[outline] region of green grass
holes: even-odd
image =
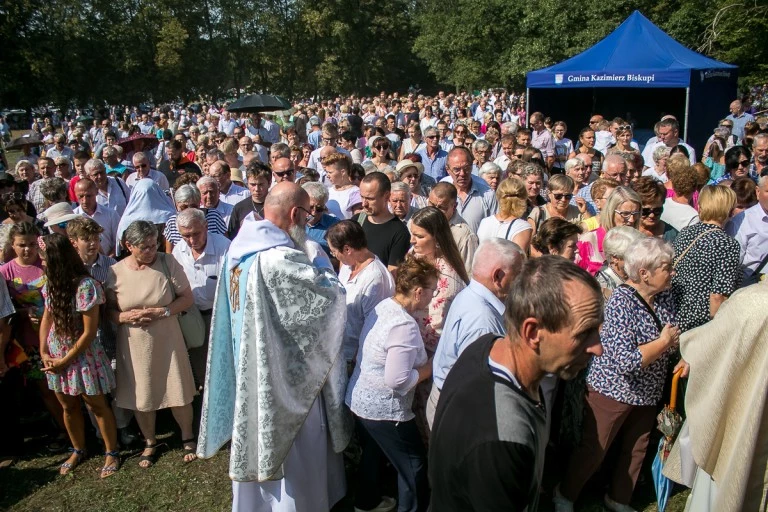
[[[69,475],[61,477],[58,473],[58,465],[66,459],[67,454],[51,456],[45,451],[39,438],[27,439],[27,454],[11,468],[0,470],[0,510],[27,512],[87,510],[97,509],[101,512],[150,511],[198,512],[231,510],[231,483],[228,477],[229,451],[224,449],[213,458],[185,464],[179,435],[167,410],[158,415],[158,441],[165,444],[155,465],[148,470],[138,467],[139,446],[122,452],[122,467],[116,474],[104,480],[99,479],[99,473],[104,461],[99,445],[91,436],[88,449],[92,455]],[[651,484],[650,471],[645,468],[643,479],[638,486],[633,504],[638,510],[646,512],[656,511],[655,498]],[[600,492],[592,488],[578,504],[577,510],[592,512],[603,511]],[[688,491],[678,491],[666,509],[670,512],[683,512]],[[334,508],[334,512],[351,512],[353,500],[351,494]],[[553,510],[548,499],[543,499],[540,510],[544,512]],[[353,482],[354,468],[348,457],[348,482]]]

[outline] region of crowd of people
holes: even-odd
[[[667,114],[656,123],[651,140],[637,141],[630,122],[593,113],[568,139],[569,127],[539,112],[526,114],[524,97],[500,92],[477,95],[439,93],[436,97],[388,95],[299,103],[286,115],[232,113],[224,106],[119,111],[92,124],[37,122],[13,169],[0,172],[1,323],[0,398],[8,414],[0,425],[0,454],[4,468],[24,451],[18,396],[35,396],[51,418],[50,450],[70,450],[58,471],[72,473],[85,456],[89,424],[104,446],[103,479],[120,471],[122,449],[143,438],[139,467],[149,470],[157,460],[156,412],[169,407],[182,435],[183,463],[210,457],[229,442],[234,510],[326,511],[352,490],[357,511],[375,511],[536,510],[542,500],[552,500],[557,512],[570,512],[600,465],[610,465],[604,503],[609,510],[628,512],[672,374],[703,384],[702,372],[733,361],[715,352],[685,351],[709,327],[727,332],[737,300],[764,301],[762,279],[768,260],[768,119],[752,117],[736,99],[700,153],[680,138],[678,120]],[[706,495],[712,510],[756,510],[765,489],[765,450],[742,454],[741,490],[735,493],[716,461],[732,454],[697,436],[692,422],[690,440],[699,469],[691,498]],[[762,392],[741,420],[754,426],[753,439],[766,439]],[[341,455],[354,438],[361,454],[348,490]],[[747,359],[762,333],[735,329]],[[202,394],[201,424],[193,424],[196,395]],[[707,414],[732,423],[725,406]],[[398,495],[384,496],[394,472]],[[691,422],[705,417],[693,408]]]

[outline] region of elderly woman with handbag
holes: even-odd
[[[680,330],[673,325],[675,318],[675,304],[669,288],[673,274],[673,250],[670,244],[658,238],[639,239],[627,248],[624,259],[627,281],[613,292],[605,307],[605,320],[600,333],[603,355],[592,360],[588,372],[582,437],[580,446],[572,454],[564,479],[556,490],[554,500],[558,512],[572,511],[581,489],[600,466],[611,445],[617,445],[618,455],[611,471],[611,482],[604,501],[608,510],[624,512],[631,510],[629,506],[634,488],[641,469],[656,415],[656,405],[661,398],[669,363],[670,352],[677,347]],[[687,376],[687,365],[681,361],[682,377]]]
[[[181,265],[171,256],[158,253],[158,230],[148,221],[135,221],[126,228],[124,240],[130,255],[110,268],[106,284],[108,316],[117,327],[117,385],[115,399],[119,407],[134,410],[136,419],[147,443],[139,462],[140,467],[147,468],[153,465],[156,459],[155,416],[158,409],[170,408],[182,432],[185,462],[194,461],[196,444],[193,432],[193,413],[191,404],[195,394],[194,380],[182,331],[177,316],[189,309],[194,301],[191,287]]]

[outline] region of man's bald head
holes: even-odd
[[[335,148],[337,147],[329,146],[324,146],[320,151],[320,158],[321,160],[329,156],[334,153],[336,153],[339,151]]]
[[[305,190],[300,186],[292,182],[285,181],[277,184],[271,189],[264,202],[264,218],[271,222],[284,231],[289,232],[293,226],[300,226],[303,230],[306,223],[306,215],[309,210],[310,202],[309,196]]]

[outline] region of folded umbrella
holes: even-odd
[[[676,412],[676,408],[679,380],[682,369],[677,371],[673,376],[671,393],[669,405],[664,407],[657,417],[658,425],[658,429],[662,432],[663,436],[660,441],[657,453],[652,465],[652,474],[657,497],[657,504],[659,512],[664,512],[668,501],[671,495],[674,483],[662,474],[663,468],[676,437],[679,432],[683,422],[681,415]]]

